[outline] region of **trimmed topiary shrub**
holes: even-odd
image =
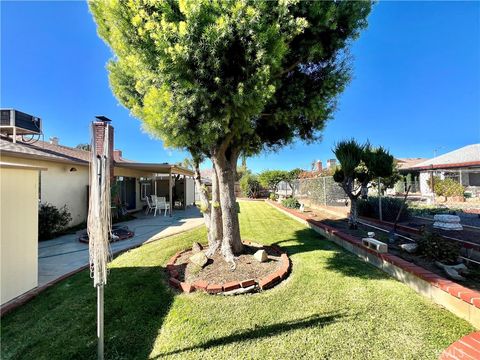
[[[292,198],[289,198],[282,200],[282,205],[288,208],[295,209],[296,209],[300,208],[300,204],[296,198],[290,197]]]
[[[71,214],[67,209],[66,205],[59,209],[53,205],[46,203],[41,203],[39,209],[38,228],[38,232],[39,240],[47,240],[52,238],[66,228],[72,219]]]
[[[388,197],[382,197],[382,217],[384,221],[394,222],[401,207],[403,202],[403,199]],[[358,199],[357,204],[358,215],[363,216],[375,218],[379,219],[379,210],[378,197],[370,197],[367,199]],[[409,219],[410,215],[410,211],[406,203],[400,216],[399,221],[404,221]]]

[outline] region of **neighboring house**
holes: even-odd
[[[480,144],[472,144],[439,156],[434,158],[406,166],[401,169],[403,173],[411,172],[418,173],[419,177],[420,191],[423,196],[432,196],[432,191],[429,185],[429,181],[432,176],[438,176],[442,179],[447,178],[451,178],[462,184],[465,188],[466,192],[470,193],[474,197],[480,197]]]
[[[10,137],[0,136],[0,158],[2,162],[8,162],[45,168],[49,171],[41,172],[39,198],[41,202],[47,202],[57,207],[66,205],[72,216],[71,226],[79,224],[86,221],[88,206],[89,165],[90,152],[85,150],[70,147],[59,144],[57,138],[52,138],[50,142],[38,141],[34,142],[12,141]],[[152,194],[165,197],[172,204],[171,208],[183,208],[193,204],[195,200],[193,174],[191,170],[178,166],[165,163],[141,163],[124,159],[120,150],[114,150],[114,186],[113,196],[124,209],[130,212],[142,210],[146,202],[146,197]],[[95,123],[95,129],[99,129],[106,124],[100,120]],[[110,147],[114,148],[113,126]]]

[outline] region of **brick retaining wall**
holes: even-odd
[[[477,328],[480,328],[480,292],[469,289],[459,284],[442,277],[430,271],[391,254],[381,254],[363,246],[361,240],[338,229],[315,220],[311,219],[303,213],[295,210],[286,208],[279,204],[266,199],[267,203],[288,216],[304,224],[331,241],[356,255],[366,262],[367,262],[386,272],[398,280],[401,281],[419,293],[447,309],[459,317],[468,321]]]

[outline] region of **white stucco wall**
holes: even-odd
[[[40,160],[1,156],[3,161],[43,167],[49,170],[41,173],[40,186],[41,190],[40,195],[41,202],[47,202],[59,208],[66,205],[72,216],[72,220],[68,226],[73,226],[86,221],[87,213],[87,188],[89,181],[89,166],[66,164]],[[73,167],[77,171],[70,171]]]
[[[1,300],[2,304],[36,287],[38,283],[38,191],[39,170],[34,169],[5,168],[0,168],[0,194],[1,198],[0,213],[0,220]]]
[[[432,192],[429,186],[429,181],[431,176],[429,172],[420,172],[419,176],[420,190],[421,194],[424,195],[432,195]]]

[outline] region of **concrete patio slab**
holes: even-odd
[[[135,236],[129,239],[119,241],[111,244],[111,251],[115,252],[128,249],[150,241],[156,240],[186,231],[199,226],[203,224],[203,219],[199,210],[195,207],[190,207],[185,210],[176,210],[171,217],[167,216],[160,216],[146,215],[143,213],[136,213],[137,219],[121,223],[114,225],[126,225],[129,229],[135,233]],[[88,244],[82,243],[78,240],[78,233],[65,235],[48,241],[39,242],[38,267],[38,287],[44,285],[64,275],[87,265],[89,261]]]

